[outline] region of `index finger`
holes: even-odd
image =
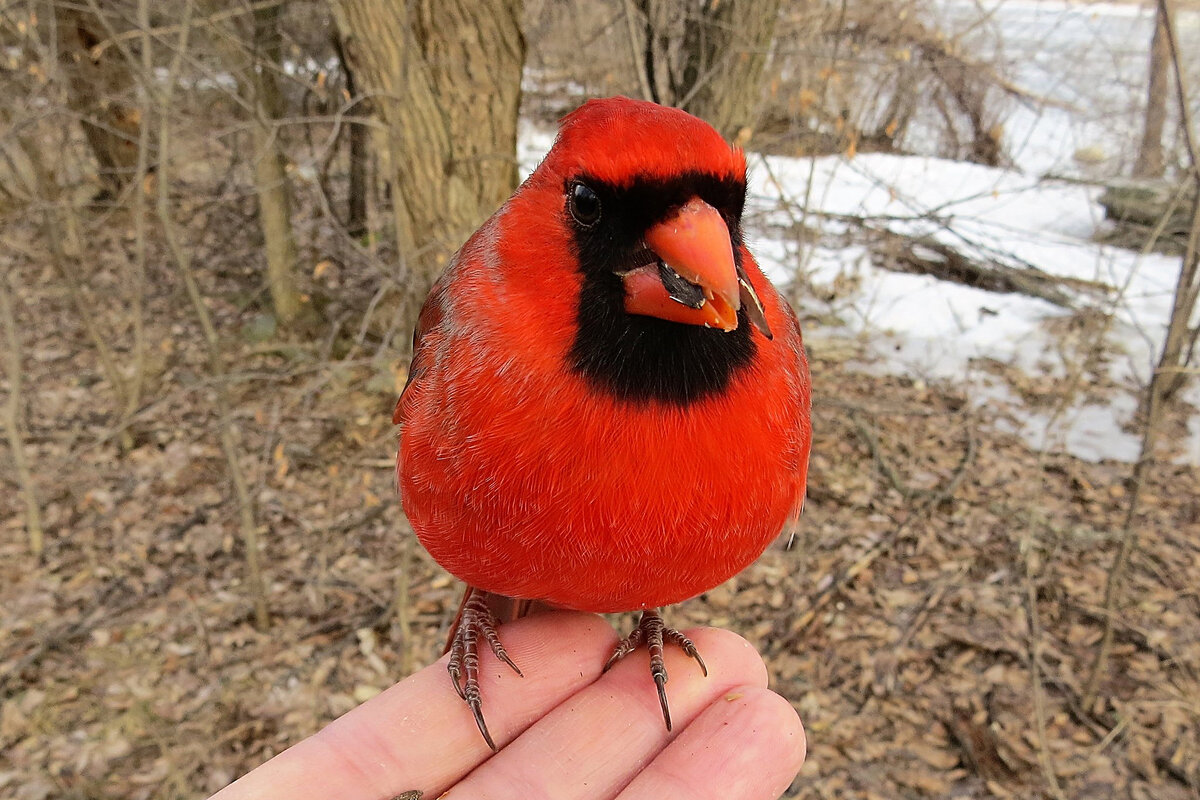
[[[388,689],[214,795],[212,800],[268,799],[313,800],[393,797],[415,789],[436,796],[492,755],[477,728],[470,710],[452,688],[445,657]],[[575,612],[550,612],[505,624],[500,632],[506,648],[526,677],[518,677],[483,647],[480,660],[480,680],[487,723],[501,747],[598,676],[617,639],[613,630],[601,617]]]

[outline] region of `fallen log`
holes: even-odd
[[[1072,309],[1078,304],[1071,291],[1108,292],[1110,288],[1094,282],[1055,276],[1030,266],[1018,267],[974,259],[953,247],[930,236],[911,237],[886,229],[870,228],[881,240],[882,246],[874,249],[878,266],[898,271],[923,274],[998,293],[1019,293],[1040,298],[1059,306]]]
[[[1105,211],[1106,218],[1122,223],[1153,228],[1166,219],[1162,232],[1165,236],[1185,235],[1189,228],[1191,211],[1196,189],[1194,182],[1188,181],[1184,184],[1158,179],[1147,180],[1131,179],[1121,179],[1108,184],[1098,201]]]

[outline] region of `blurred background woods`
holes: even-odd
[[[212,791],[438,655],[459,591],[413,542],[394,494],[392,405],[403,382],[415,310],[449,257],[549,148],[556,119],[588,97],[621,93],[688,108],[747,149],[752,173],[746,232],[766,271],[798,306],[813,362],[816,438],[805,518],[738,579],[672,611],[673,621],[733,627],[765,653],[775,688],[797,705],[810,731],[810,759],[789,797],[1200,797],[1200,431],[1196,374],[1200,16],[1195,6],[905,0],[489,0],[483,3],[367,0],[14,0],[0,3],[0,486],[0,795],[18,798],[195,797]]]

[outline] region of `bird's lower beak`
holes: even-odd
[[[645,245],[658,257],[655,262],[624,273],[625,309],[628,313],[656,317],[671,321],[731,331],[738,327],[738,311],[741,306],[740,289],[729,230],[719,212],[699,198],[693,198],[669,217],[650,228],[644,236]]]

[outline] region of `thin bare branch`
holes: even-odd
[[[182,23],[150,28],[147,21],[145,28],[139,23],[140,28],[118,33],[111,33],[109,38],[97,44],[90,50],[94,58],[100,57],[109,47],[148,36],[159,38],[183,34],[185,25]],[[257,0],[218,11],[203,17],[193,20],[189,27],[194,30],[198,28],[213,26],[233,18],[249,15],[259,11],[280,6],[288,0]]]
[[[3,329],[3,340],[6,352],[5,366],[8,382],[7,400],[4,410],[4,425],[15,470],[26,512],[25,521],[30,551],[37,558],[41,558],[44,551],[44,533],[41,520],[40,505],[25,449],[22,428],[22,363],[21,350],[10,292],[9,278],[0,276],[0,325]]]
[[[183,54],[187,49],[190,28],[188,24],[194,3],[188,0],[177,47],[167,80],[158,99],[160,119],[159,143],[162,156],[158,176],[157,211],[163,234],[205,338],[210,371],[214,376],[221,375],[223,370],[220,340],[191,266],[190,255],[183,246],[170,208],[170,144],[171,140],[170,113],[173,91]],[[256,624],[261,630],[269,627],[270,621],[265,584],[259,560],[258,530],[248,484],[240,463],[240,453],[232,428],[230,403],[226,384],[219,382],[215,387],[221,446],[237,501],[240,527]]]

